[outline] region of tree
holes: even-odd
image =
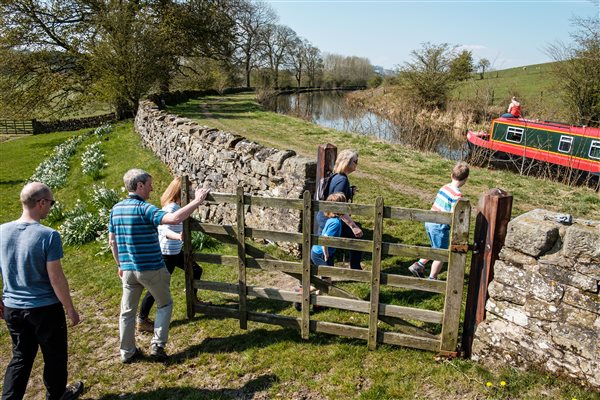
[[[320,82],[323,71],[323,61],[320,50],[316,46],[309,45],[305,50],[305,59],[304,63],[306,67],[306,73],[308,80],[308,86],[313,87],[320,85]]]
[[[547,52],[557,62],[553,64],[552,73],[556,76],[561,95],[572,117],[572,122],[584,125],[600,126],[600,18],[574,18],[571,24],[578,29],[570,34],[574,42],[568,45],[560,42],[550,45]]]
[[[419,104],[427,109],[444,108],[450,91],[453,87],[456,81],[450,71],[450,67],[451,63],[454,58],[454,48],[447,43],[439,44],[432,44],[428,42],[422,44],[421,49],[411,51],[412,61],[406,62],[400,70],[399,78],[404,88],[415,100]]]
[[[60,113],[78,104],[73,93],[81,93],[87,82],[85,75],[86,59],[81,56],[83,49],[82,43],[88,41],[96,35],[92,22],[92,9],[85,4],[73,1],[50,4],[23,0],[0,0],[0,103],[3,114],[7,116],[24,117],[41,107],[46,109],[46,115],[53,113]]]
[[[298,38],[295,32],[287,26],[283,25],[277,25],[273,24],[266,27],[266,31],[262,48],[262,53],[268,64],[271,74],[272,81],[276,89],[279,85],[279,70],[289,59],[295,43],[297,42]]]
[[[463,81],[469,79],[474,69],[473,64],[473,59],[471,51],[463,50],[451,61],[450,66],[450,71],[454,79],[458,81]]]
[[[264,37],[266,33],[265,27],[275,23],[277,21],[277,17],[273,9],[268,4],[259,1],[255,2],[243,1],[236,3],[235,12],[235,20],[237,29],[236,40],[236,57],[239,64],[243,66],[246,83],[246,87],[250,87],[250,79],[252,70],[258,67],[261,46],[264,42]]]
[[[297,87],[299,88],[301,85],[302,77],[306,67],[305,65],[307,48],[310,46],[310,43],[305,40],[298,38],[293,44],[289,56],[289,64],[296,80]]]
[[[484,75],[487,68],[488,69],[490,66],[491,65],[489,60],[485,58],[483,58],[479,60],[478,64],[478,68],[481,72],[480,73],[480,79],[484,79]]]
[[[373,67],[368,59],[354,56],[344,56],[337,54],[326,54],[323,61],[324,79],[326,84],[334,87],[351,86],[366,86],[368,81],[374,73]]]
[[[137,109],[137,104],[142,95],[158,88],[168,90],[170,80],[181,65],[181,61],[187,56],[227,57],[233,22],[227,15],[229,3],[216,0],[32,0],[0,0],[0,47],[2,51],[0,85],[0,102],[17,113],[20,107],[31,115],[43,113],[52,114],[76,106],[77,101],[101,100],[109,103],[119,116],[132,115]]]

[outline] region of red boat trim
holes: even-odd
[[[512,144],[496,140],[487,140],[483,139],[472,132],[468,132],[467,137],[468,141],[478,146],[490,149],[491,150],[504,152],[515,155],[552,163],[567,167],[574,168],[594,173],[600,173],[600,162],[598,161],[585,159],[571,155],[533,148],[522,145]]]

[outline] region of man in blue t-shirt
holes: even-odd
[[[2,399],[23,399],[32,368],[39,346],[42,351],[44,359],[43,379],[47,390],[47,399],[56,400],[77,399],[83,390],[83,382],[67,386],[67,332],[65,309],[73,327],[80,322],[80,318],[73,305],[67,281],[63,272],[61,264],[63,252],[60,234],[56,231],[40,224],[40,220],[46,217],[55,201],[52,192],[48,186],[39,182],[33,182],[26,185],[19,194],[23,209],[21,217],[17,220],[0,225],[0,268],[2,273],[3,291],[0,303],[0,315],[5,321],[13,343],[13,356],[7,367],[3,382]]]
[[[109,223],[109,244],[121,278],[123,291],[119,324],[121,362],[128,363],[134,361],[140,354],[135,342],[135,317],[140,297],[144,287],[151,292],[156,301],[157,308],[150,354],[154,359],[163,360],[167,357],[164,349],[167,343],[169,327],[172,311],[172,300],[170,290],[170,275],[164,264],[159,243],[157,228],[160,224],[173,225],[178,224],[190,216],[205,199],[210,190],[200,188],[195,190],[195,198],[187,205],[172,213],[166,212],[147,202],[153,189],[151,175],[140,169],[130,169],[124,176],[124,184],[129,193],[128,198],[116,204],[111,211]]]

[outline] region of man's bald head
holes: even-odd
[[[20,200],[22,204],[28,208],[34,208],[37,202],[43,199],[52,199],[52,192],[50,188],[46,185],[40,182],[31,182],[24,186],[20,194]]]

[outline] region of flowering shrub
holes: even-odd
[[[104,209],[109,210],[118,202],[122,199],[120,194],[116,190],[107,188],[105,184],[99,185],[93,185],[92,199],[92,203],[100,210]]]
[[[100,185],[93,185],[92,202],[98,209],[98,214],[102,224],[102,228],[98,231],[98,235],[96,239],[102,246],[102,250],[97,254],[103,254],[108,252],[111,250],[108,246],[108,226],[110,211],[114,205],[122,199],[122,196],[116,190],[107,188],[104,184]]]
[[[68,161],[73,155],[79,143],[85,139],[85,135],[81,135],[69,139],[54,148],[53,153],[46,159],[39,164],[34,173],[29,179],[30,182],[37,181],[44,183],[54,189],[61,187],[66,183],[68,168]]]
[[[110,214],[110,209],[105,209],[103,208],[98,211],[98,215],[102,223],[101,229],[97,231],[98,236],[96,237],[96,241],[99,242],[102,247],[102,249],[97,253],[98,255],[107,253],[111,250],[108,244],[108,238],[109,234],[108,229],[108,225]]]
[[[83,173],[90,176],[94,179],[98,179],[100,176],[101,170],[105,167],[106,163],[104,161],[104,154],[100,148],[100,142],[96,142],[87,146],[84,152],[81,157],[82,161],[81,165]]]
[[[209,249],[213,249],[217,248],[221,243],[215,239],[207,234],[197,231],[192,231],[192,247],[194,250],[199,252],[203,249],[207,250]]]
[[[107,123],[97,128],[93,131],[93,134],[98,137],[101,137],[107,135],[112,132],[113,128],[112,125]]]
[[[65,221],[59,228],[64,243],[68,245],[76,245],[83,244],[95,239],[98,235],[100,230],[103,229],[103,222],[100,216],[97,214],[87,211],[85,205],[78,199],[75,207],[71,210],[65,213]]]

